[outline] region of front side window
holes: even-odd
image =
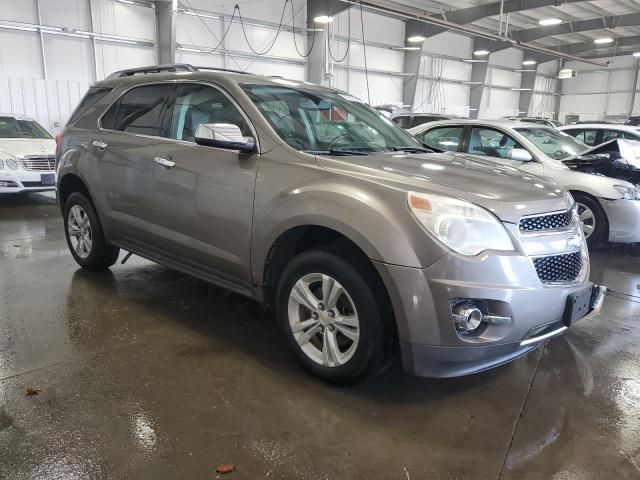
[[[473,127],[471,133],[469,143],[468,153],[478,155],[502,158],[510,158],[511,151],[515,148],[522,149],[523,147],[510,136],[503,132],[491,128]]]
[[[34,139],[51,139],[52,137],[45,129],[36,122],[26,117],[0,116],[0,138],[11,138]]]
[[[295,149],[311,153],[334,154],[366,154],[372,152],[393,151],[404,148],[422,150],[422,146],[410,135],[371,107],[346,94],[329,90],[302,87],[298,88],[276,85],[262,85],[246,84],[241,86],[283,141]]]
[[[550,128],[534,127],[529,128],[515,128],[518,132],[530,141],[547,156],[553,159],[562,160],[580,153],[588,148],[585,144],[565,133]]]
[[[429,130],[422,135],[422,143],[437,150],[441,150],[457,152],[463,136],[463,127],[459,126],[453,126],[449,127],[440,127]]]
[[[207,85],[187,83],[180,85],[171,117],[168,137],[179,140],[194,142],[197,127],[202,124],[226,123],[238,126],[244,136],[251,138],[252,134],[248,124],[241,113],[225,94],[216,88]]]
[[[166,101],[170,94],[173,87],[169,84],[153,84],[133,88],[123,95],[107,112],[102,118],[101,122],[102,128],[131,133],[154,136],[161,136],[161,123]]]
[[[611,140],[619,138],[624,138],[624,137],[621,132],[614,130],[604,130],[603,133],[602,143],[604,143]]]

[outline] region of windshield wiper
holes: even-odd
[[[393,146],[393,151],[400,151],[412,153],[437,153],[436,151],[428,148],[411,146],[395,146],[394,148]]]
[[[344,148],[333,148],[326,150],[303,150],[307,153],[319,155],[349,156],[366,156],[370,154],[367,151],[351,149]]]

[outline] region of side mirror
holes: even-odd
[[[224,123],[215,123],[211,124],[199,124],[195,133],[195,141],[197,145],[208,146],[233,150],[238,150],[242,152],[254,152],[256,146],[254,140],[243,136],[241,130],[237,125]]]
[[[532,161],[533,159],[532,155],[526,150],[525,149],[513,148],[510,152],[509,157],[513,160],[521,161],[526,162]]]

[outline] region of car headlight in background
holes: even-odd
[[[1,171],[4,167],[4,163],[2,159],[0,159],[0,169]]]
[[[632,200],[640,200],[640,189],[636,187],[632,186],[618,185],[613,185],[614,188],[623,195],[623,199]]]
[[[18,169],[18,164],[15,160],[11,159],[6,159],[8,160],[5,160],[6,165],[9,169],[16,170]]]
[[[439,195],[409,192],[407,197],[409,207],[418,220],[428,231],[449,248],[460,254],[471,256],[488,249],[509,251],[513,251],[514,247],[510,237],[506,230],[496,217],[486,210],[469,202]]]

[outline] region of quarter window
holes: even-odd
[[[198,126],[204,124],[224,123],[237,125],[244,136],[251,137],[252,135],[250,128],[243,116],[229,98],[216,88],[200,84],[182,84],[179,88],[178,94],[173,109],[169,131],[169,137],[174,139],[193,142],[195,138],[195,133]]]
[[[511,150],[515,148],[522,149],[523,147],[510,136],[500,131],[487,128],[472,128],[469,143],[469,153],[476,155],[504,158],[510,158]]]
[[[459,127],[441,127],[432,129],[423,134],[422,138],[422,142],[426,145],[435,149],[456,152],[459,150],[459,146],[463,135],[463,127]]]
[[[168,84],[155,84],[135,87],[123,95],[118,102],[112,106],[102,118],[101,123],[103,128],[131,133],[155,136],[161,136],[160,127],[163,113],[165,108],[165,103],[171,92],[172,86]]]

